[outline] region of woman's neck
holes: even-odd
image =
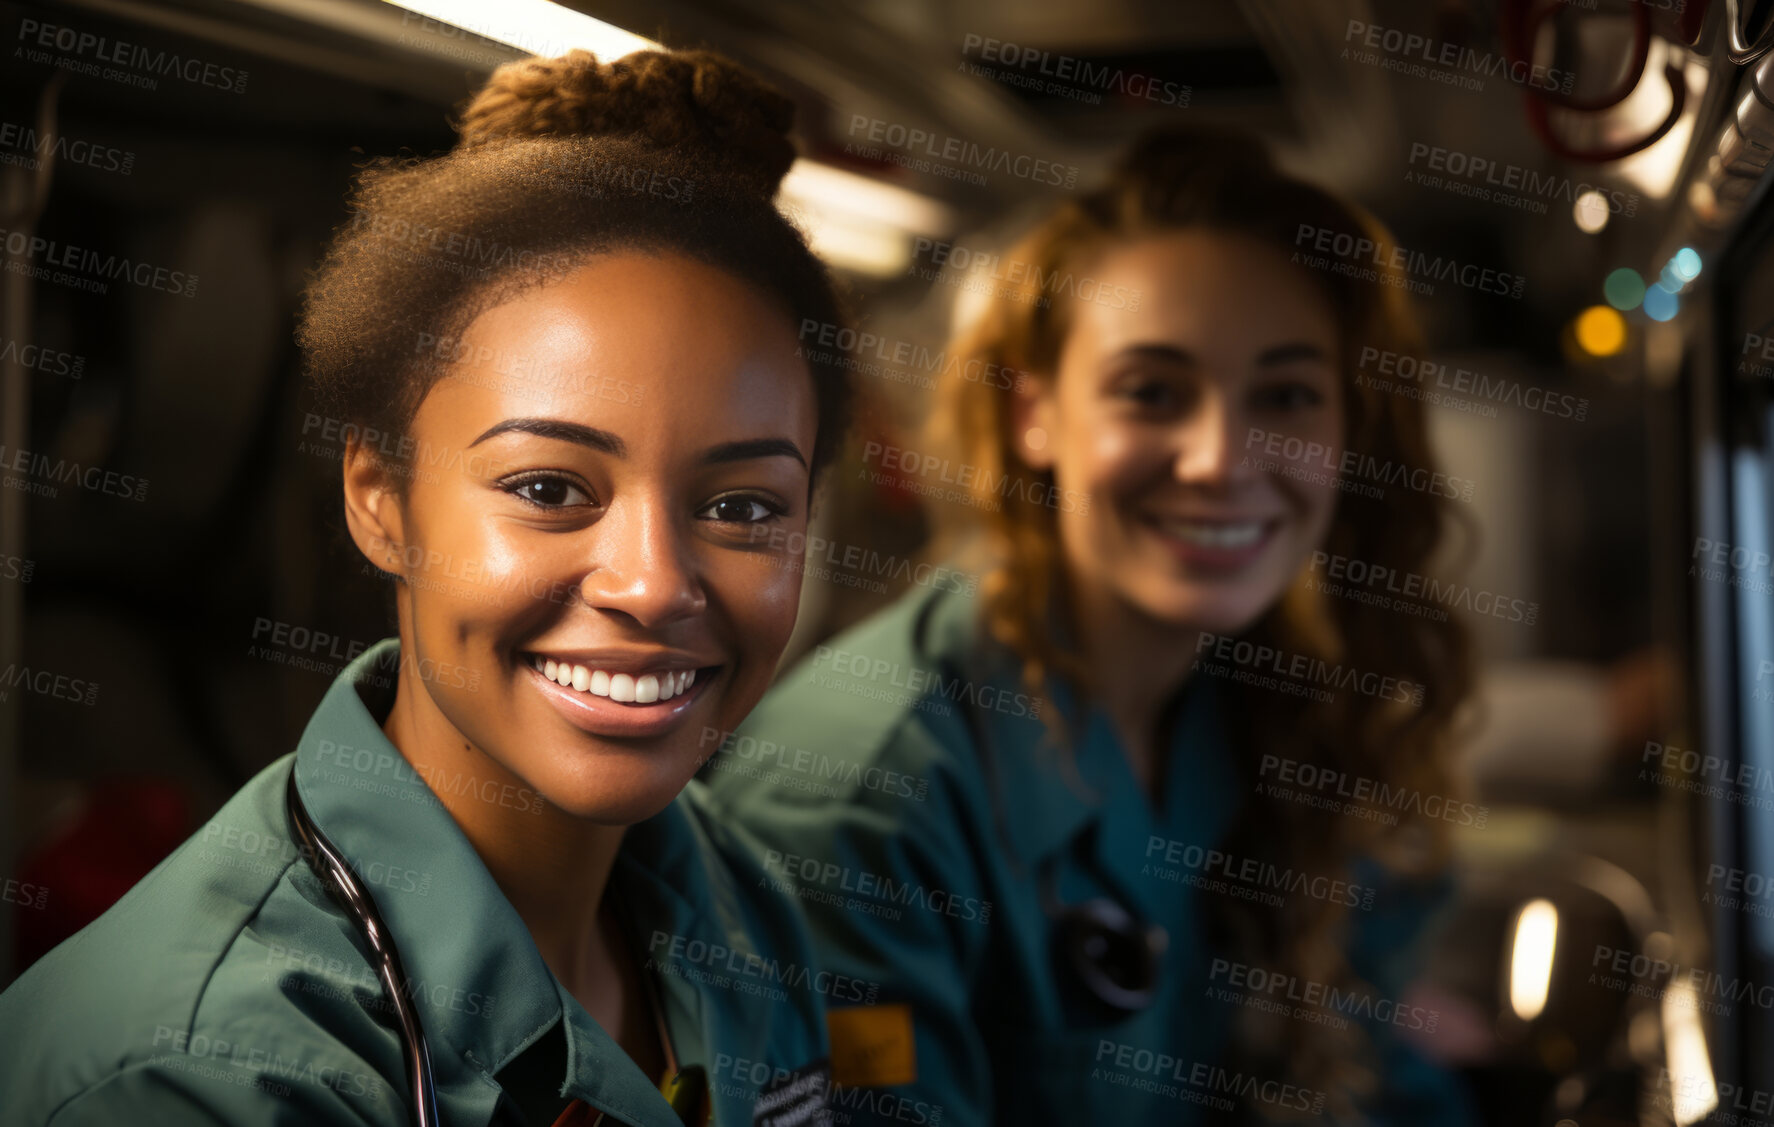
[[[1130,767],[1148,797],[1155,800],[1162,791],[1169,742],[1159,728],[1167,706],[1190,677],[1200,632],[1183,629],[1152,619],[1101,586],[1069,584],[1068,591],[1074,613],[1072,625],[1081,654],[1092,673],[1097,705],[1104,710],[1121,742]]]
[[[415,664],[403,661],[393,707],[382,726],[385,734],[425,781],[469,779],[471,786],[432,786],[438,801],[448,810],[526,926],[546,964],[573,993],[611,970],[610,956],[599,930],[599,909],[627,827],[593,824],[544,802],[539,813],[531,805],[482,801],[480,793],[510,793],[505,787],[527,788],[526,782],[474,746],[444,716],[414,673]]]

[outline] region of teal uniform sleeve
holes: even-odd
[[[381,1114],[372,1117],[353,1107],[344,1094],[321,1086],[254,1081],[224,1065],[205,1069],[200,1062],[179,1060],[175,1066],[150,1062],[123,1070],[64,1104],[47,1120],[46,1127],[216,1127],[256,1124],[278,1127],[310,1124],[331,1127],[374,1127],[387,1123],[387,1103],[381,1104]]]
[[[718,770],[710,778],[720,807],[751,830],[767,846],[766,868],[783,886],[791,882],[810,923],[825,969],[859,980],[876,1005],[908,1004],[912,1015],[916,1075],[911,1083],[879,1088],[838,1088],[833,1097],[834,1120],[855,1127],[876,1124],[983,1124],[992,1121],[990,1072],[986,1046],[977,1031],[970,1004],[986,953],[993,907],[975,860],[980,850],[965,781],[956,777],[957,759],[915,719],[898,725],[878,753],[855,763],[840,794],[785,783],[787,772]]]
[[[1453,878],[1413,879],[1390,876],[1380,864],[1366,860],[1357,863],[1358,880],[1378,889],[1372,913],[1353,932],[1349,955],[1352,970],[1373,986],[1377,996],[1403,1007],[1406,992],[1425,964],[1423,944],[1453,900],[1455,889]],[[1416,1044],[1413,1033],[1432,1038],[1439,1015],[1408,1010],[1386,1014],[1394,1020],[1369,1020],[1367,1030],[1373,1044],[1381,1082],[1370,1113],[1373,1127],[1411,1127],[1431,1122],[1441,1127],[1478,1127],[1471,1094],[1461,1076],[1432,1060]]]

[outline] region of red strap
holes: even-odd
[[[561,1114],[551,1127],[596,1127],[603,1122],[604,1114],[601,1110],[594,1109],[582,1100],[575,1099]]]

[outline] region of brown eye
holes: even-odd
[[[1315,388],[1305,383],[1291,382],[1269,386],[1259,391],[1255,397],[1260,406],[1283,410],[1317,407],[1324,402],[1324,396]]]
[[[531,476],[508,483],[505,489],[522,500],[541,508],[559,508],[592,503],[591,499],[585,491],[567,478],[552,474]]]
[[[723,523],[761,523],[781,514],[785,511],[779,506],[763,498],[750,496],[731,496],[718,499],[703,510],[703,515],[709,515],[713,520]]]
[[[1173,406],[1176,400],[1174,389],[1167,383],[1156,381],[1146,381],[1132,384],[1122,389],[1122,396],[1144,407],[1161,408]]]

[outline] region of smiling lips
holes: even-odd
[[[1207,521],[1176,518],[1158,518],[1159,527],[1169,535],[1195,546],[1222,549],[1240,549],[1255,543],[1262,535],[1268,522],[1256,520],[1234,522],[1226,521]]]
[[[1147,519],[1150,525],[1178,560],[1186,566],[1214,573],[1233,573],[1247,567],[1265,552],[1281,523],[1280,518],[1229,520],[1155,515]]]
[[[636,675],[625,672],[611,672],[531,654],[529,658],[532,665],[548,679],[566,688],[623,703],[650,704],[671,699],[687,691],[695,681],[697,669],[663,670]]]
[[[650,739],[660,737],[679,727],[707,694],[718,690],[725,667],[721,665],[689,666],[692,656],[685,654],[574,654],[594,664],[526,652],[521,654],[521,665],[529,667],[533,685],[566,723],[590,735],[612,739]]]

